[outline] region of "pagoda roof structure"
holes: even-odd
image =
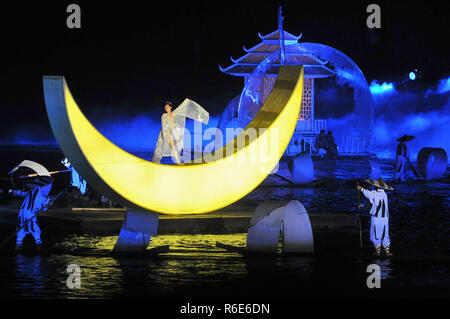
[[[257,66],[265,59],[273,53],[280,50],[282,38],[284,38],[284,46],[286,47],[290,45],[298,44],[302,34],[296,36],[282,29],[278,29],[264,36],[259,33],[257,34],[262,41],[258,44],[249,49],[248,49],[243,46],[243,50],[247,53],[237,59],[231,58],[233,64],[226,68],[218,67],[221,71],[229,75],[246,77],[250,76]],[[324,65],[328,62],[324,61],[310,54],[297,54],[295,56],[290,58],[291,62],[287,64],[292,64],[292,60],[294,60],[296,64],[304,65],[304,76],[307,78],[323,78],[332,76],[336,73]],[[281,66],[279,59],[275,62],[273,72],[275,76],[280,64]]]

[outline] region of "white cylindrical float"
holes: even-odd
[[[289,169],[291,174],[292,180],[295,184],[307,184],[315,179],[314,174],[314,168],[312,159],[310,155],[306,153],[298,155],[291,159],[288,164]]]
[[[443,176],[447,169],[448,162],[448,158],[446,153],[444,149],[440,148],[432,148],[426,147],[422,148],[418,154],[417,161],[418,168],[420,173],[426,180],[430,180],[439,178]]]

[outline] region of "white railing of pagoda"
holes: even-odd
[[[339,153],[351,155],[352,154],[358,155],[367,154],[373,153],[375,142],[375,137],[353,136],[343,136],[342,141],[342,145],[340,149],[339,148]]]
[[[305,151],[309,153],[311,155],[314,149],[315,136],[305,136],[301,134],[295,133],[294,134],[286,150],[286,155],[291,156],[296,155],[300,153]]]
[[[321,129],[326,130],[327,125],[326,124],[326,120],[322,120],[318,119],[320,120],[300,120],[297,122],[296,131],[295,129],[296,132],[315,133],[320,133]]]
[[[338,153],[341,155],[365,155],[372,154],[374,149],[375,143],[375,138],[371,137],[353,136],[342,136],[342,144],[338,146]],[[314,144],[316,137],[314,134],[308,135],[296,132],[295,132],[286,150],[286,155],[291,156],[297,155],[302,152],[306,152],[310,154],[317,154],[317,150],[314,149]]]

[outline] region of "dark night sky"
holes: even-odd
[[[34,119],[37,127],[49,130],[43,100],[41,75],[46,74],[60,74],[65,76],[78,103],[91,119],[109,114],[113,116],[123,114],[130,116],[153,110],[158,114],[164,100],[170,99],[176,104],[188,96],[203,105],[214,115],[220,113],[231,98],[240,93],[244,80],[221,74],[217,65],[227,66],[231,64],[230,56],[237,58],[244,54],[242,44],[249,48],[260,42],[257,33],[267,34],[277,29],[277,7],[282,3],[286,30],[296,35],[303,33],[302,41],[324,43],[344,52],[359,65],[369,82],[373,79],[390,81],[405,75],[415,66],[423,71],[423,81],[432,82],[450,74],[450,66],[447,61],[448,51],[445,44],[449,34],[448,15],[443,2],[427,1],[421,2],[405,1],[377,2],[382,8],[382,26],[380,30],[368,29],[365,22],[367,17],[366,8],[371,1],[330,1],[283,1],[285,2],[215,1],[168,1],[112,2],[78,2],[82,11],[82,30],[69,30],[66,26],[66,7],[70,2],[61,1],[57,4],[19,4],[8,7],[2,4],[1,38],[2,44],[2,110],[0,139],[15,127],[29,127]]]

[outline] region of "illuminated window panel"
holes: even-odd
[[[264,77],[263,84],[263,91],[262,102],[264,103],[267,99],[269,95],[272,90],[276,78],[274,77]]]
[[[312,116],[312,79],[310,78],[305,78],[304,81],[304,85],[302,102],[299,116],[299,120],[311,120]]]

